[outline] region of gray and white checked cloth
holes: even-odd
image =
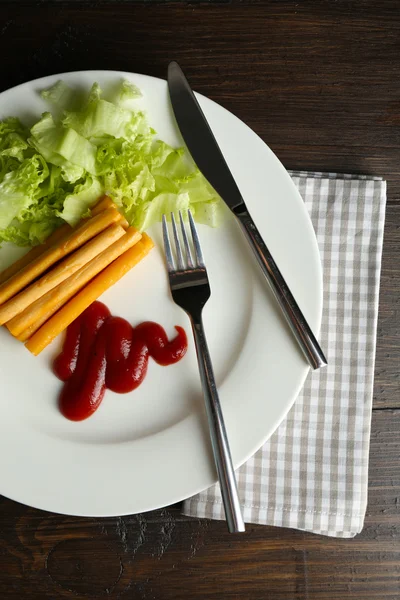
[[[367,503],[369,447],[379,288],[386,196],[386,181],[374,177],[300,172],[290,172],[304,200],[315,229],[321,255],[324,279],[324,300],[320,340],[328,358],[329,367],[309,373],[303,389],[285,420],[260,450],[237,471],[238,484],[244,518],[248,522],[295,528],[329,536],[351,538],[362,530]],[[219,486],[215,486],[185,501],[183,511],[186,515],[218,519],[225,519]]]

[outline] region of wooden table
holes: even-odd
[[[234,1],[228,2],[188,3],[131,2],[121,3],[1,3],[0,21],[1,89],[47,74],[80,69],[118,69],[165,77],[169,59],[179,59],[195,89],[222,104],[253,128],[270,146],[288,168],[375,174],[388,179],[388,201],[384,246],[371,445],[369,506],[363,533],[352,540],[329,539],[297,531],[252,525],[239,541],[227,535],[225,523],[183,518],[178,505],[147,514],[107,519],[65,517],[28,508],[1,497],[0,502],[0,597],[6,600],[100,598],[151,600],[193,599],[243,600],[400,599],[400,307],[399,284],[400,248],[400,7],[397,0]]]

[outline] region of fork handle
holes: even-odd
[[[221,407],[218,394],[213,370],[201,316],[198,320],[191,319],[202,386],[212,445],[213,452],[219,480],[228,528],[231,533],[244,532],[245,528],[240,505],[235,475]]]
[[[261,268],[284,315],[297,342],[304,354],[309,364],[314,370],[327,365],[327,361],[319,344],[289,288],[286,282],[253,221],[244,203],[234,211],[237,218]]]

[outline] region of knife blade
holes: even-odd
[[[171,62],[168,69],[168,82],[170,98],[179,128],[192,157],[199,169],[229,207],[233,209],[243,203],[243,199],[210,127],[192,90],[178,63]]]
[[[193,159],[201,172],[218,193],[236,217],[246,237],[284,315],[290,327],[293,334],[311,367],[316,369],[326,365],[327,361],[313,333],[256,226],[253,221],[231,172],[202,110],[185,76],[178,63],[174,61],[169,64],[168,71],[168,85],[171,102],[178,127]]]

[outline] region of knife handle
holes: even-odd
[[[327,361],[312,331],[307,322],[273,258],[261,236],[247,209],[243,203],[234,210],[236,216],[255,255],[259,264],[288,323],[292,332],[311,367],[316,369],[327,365]]]

